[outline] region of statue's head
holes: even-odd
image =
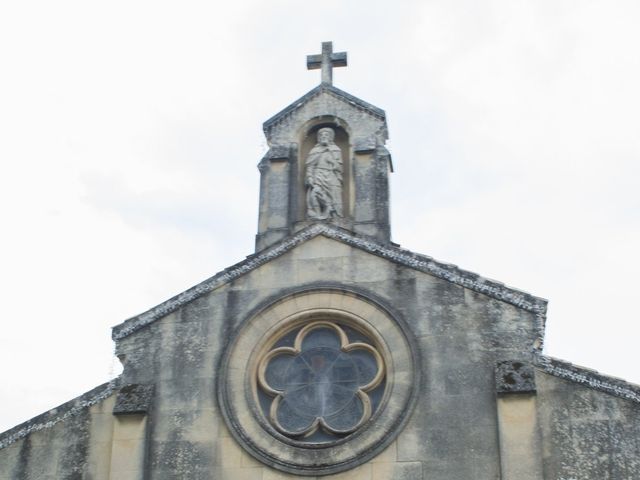
[[[334,143],[335,133],[333,129],[328,127],[324,127],[319,130],[317,134],[317,139],[319,144],[324,145],[328,145]]]

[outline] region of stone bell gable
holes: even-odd
[[[335,142],[342,156],[341,200],[341,214],[328,220],[355,233],[367,235],[381,242],[390,243],[389,198],[389,175],[393,170],[391,156],[385,147],[388,134],[385,112],[374,106],[323,81],[323,82],[264,123],[263,128],[270,149],[259,163],[261,177],[258,233],[256,239],[256,251],[260,250],[316,221],[308,215],[308,187],[305,183],[306,162],[314,145],[318,131],[323,128],[331,128],[335,133]]]

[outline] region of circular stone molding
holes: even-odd
[[[245,321],[229,344],[223,359],[218,395],[223,415],[232,434],[251,455],[273,468],[301,475],[324,475],[344,471],[366,462],[382,451],[397,436],[411,412],[418,387],[416,352],[403,324],[378,303],[352,292],[335,289],[316,289],[290,295],[266,306]]]

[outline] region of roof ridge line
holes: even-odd
[[[219,272],[213,276],[152,308],[140,314],[130,318],[112,328],[112,339],[119,340],[158,319],[176,310],[185,304],[203,295],[285,253],[296,246],[320,234],[366,251],[373,254],[429,274],[477,292],[500,300],[535,314],[538,322],[539,351],[541,350],[546,316],[546,300],[504,285],[468,271],[463,270],[454,265],[439,262],[430,257],[418,254],[402,248],[381,244],[369,237],[358,235],[339,227],[325,223],[315,223],[276,244],[241,261]]]

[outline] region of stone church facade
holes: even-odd
[[[542,350],[547,301],[398,246],[390,240],[388,177],[392,170],[384,111],[332,86],[331,68],[346,65],[346,53],[334,53],[327,41],[320,55],[308,56],[308,67],[322,69],[322,83],[263,124],[270,148],[259,164],[261,179],[256,253],[184,292],[112,329],[123,372],[118,378],[0,435],[0,480],[114,479],[263,480],[296,478],[429,480],[640,480],[640,387],[543,355]]]

